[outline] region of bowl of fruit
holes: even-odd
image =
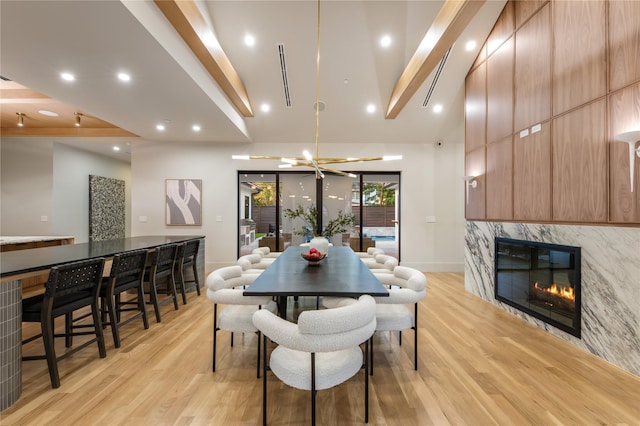
[[[314,266],[319,265],[319,264],[326,256],[326,254],[324,254],[312,247],[309,251],[305,253],[305,252],[301,253],[302,258],[303,258],[308,262],[309,266]]]

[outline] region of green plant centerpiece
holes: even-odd
[[[352,212],[346,213],[339,209],[337,217],[330,219],[320,234],[318,234],[318,210],[314,203],[306,208],[299,204],[295,209],[284,209],[284,216],[292,220],[300,218],[303,222],[302,228],[295,230],[295,234],[307,237],[312,236],[316,237],[321,236],[330,239],[335,235],[349,231],[351,227],[355,224],[355,216]]]

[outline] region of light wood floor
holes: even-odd
[[[428,295],[419,308],[419,371],[413,371],[413,333],[405,331],[402,347],[398,346],[397,338],[384,332],[375,336],[375,373],[370,382],[370,425],[640,425],[640,379],[617,368],[465,292],[462,274],[428,273]],[[117,425],[253,425],[261,423],[262,381],[255,378],[256,335],[236,336],[234,348],[229,347],[229,333],[219,332],[218,371],[211,373],[212,305],[205,296],[189,294],[189,304],[176,311],[169,305],[163,306],[163,321],[159,325],[151,318],[151,328],[145,331],[137,321],[123,328],[122,347],[114,350],[111,334],[106,331],[108,358],[100,359],[94,346],[59,362],[62,386],[51,390],[45,361],[23,362],[23,393],[19,401],[0,415],[2,425]],[[318,392],[318,424],[363,424],[363,373],[333,389]],[[269,397],[268,418],[271,425],[308,424],[310,417],[309,393],[289,388],[269,374]],[[33,353],[40,349],[40,342],[25,345],[25,353]],[[34,331],[25,327],[25,334]]]

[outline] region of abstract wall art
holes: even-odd
[[[125,238],[125,212],[126,208],[125,187],[125,181],[116,179],[92,175],[89,175],[89,237],[90,241],[100,241]]]
[[[201,213],[202,191],[202,179],[166,179],[166,225],[202,225]]]

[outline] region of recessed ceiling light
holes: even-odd
[[[73,81],[75,80],[75,76],[73,74],[66,72],[64,72],[60,74],[61,78],[66,81]]]
[[[39,110],[38,112],[39,114],[51,117],[58,117],[59,115],[58,113],[46,110]]]
[[[248,47],[254,46],[255,42],[255,38],[253,35],[249,34],[247,34],[246,36],[245,34],[244,41],[245,45],[250,46]]]
[[[383,47],[389,47],[391,43],[391,37],[388,35],[384,35],[380,40],[380,45]]]
[[[120,147],[118,146],[113,146],[113,150],[116,151],[120,151]]]
[[[260,108],[261,108],[261,111],[265,112],[269,112],[270,110],[270,105],[266,103],[263,103]]]
[[[165,126],[162,124],[158,124],[157,126],[156,124],[156,129],[159,131],[163,131],[165,130]]]
[[[121,72],[117,74],[118,79],[124,82],[127,82],[131,80],[131,78],[129,74],[122,72]]]
[[[371,114],[375,112],[376,110],[376,106],[373,104],[368,104],[366,108],[366,111]]]
[[[443,110],[443,106],[440,104],[436,104],[435,106],[434,104],[433,111],[435,113],[439,113]]]
[[[192,127],[192,130],[196,132],[199,132],[201,130],[201,126],[196,124],[195,123]]]
[[[465,49],[468,51],[470,51],[474,50],[477,44],[475,40],[469,40],[465,45]]]

